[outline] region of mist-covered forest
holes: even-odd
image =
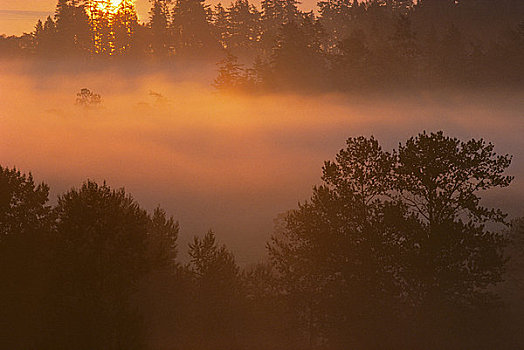
[[[201,0],[150,0],[149,16],[139,18],[133,0],[58,0],[54,15],[42,19],[20,36],[0,35],[0,350],[321,350],[524,349],[524,305],[524,0],[326,0],[308,12],[295,0],[237,1],[211,4]]]
[[[213,83],[217,88],[224,89],[273,91],[278,90],[324,91],[341,90],[377,90],[460,87],[474,88],[498,86],[522,88],[524,53],[524,3],[519,0],[375,0],[364,1],[340,0],[319,1],[316,10],[307,12],[298,9],[298,0],[263,0],[256,5],[244,0],[214,5],[195,0],[152,0],[148,19],[139,22],[133,1],[125,0],[115,7],[110,0],[59,0],[54,16],[37,22],[33,31],[18,37],[2,37],[0,41],[0,55],[10,58],[29,57],[39,60],[76,59],[81,61],[98,59],[152,61],[181,66],[192,64],[203,66],[207,63],[219,63],[218,73]]]
[[[187,246],[178,246],[179,223],[161,208],[148,212],[128,192],[89,180],[59,196],[55,204],[49,203],[49,186],[13,168],[0,168],[1,205],[0,210],[0,276],[4,282],[0,291],[3,346],[10,349],[312,349],[406,349],[466,349],[519,348],[522,344],[523,309],[522,290],[522,220],[510,221],[500,209],[483,207],[480,202],[486,189],[509,187],[514,178],[505,174],[513,157],[496,153],[494,145],[481,139],[461,140],[439,133],[421,133],[401,143],[392,152],[384,151],[376,138],[356,137],[347,139],[345,147],[322,167],[322,183],[314,188],[310,198],[280,216],[267,246],[268,260],[239,268],[233,253],[210,231],[194,238]],[[187,249],[188,259],[181,261],[177,252]]]

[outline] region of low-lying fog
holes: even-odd
[[[165,73],[130,75],[111,70],[79,74],[43,73],[34,67],[22,69],[19,65],[3,64],[0,70],[0,164],[32,173],[38,181],[45,181],[52,187],[52,198],[89,178],[98,181],[106,180],[112,187],[124,187],[148,210],[160,205],[181,221],[180,251],[185,251],[185,243],[194,235],[201,235],[211,228],[235,253],[240,263],[257,261],[264,253],[264,245],[272,231],[274,217],[309,197],[313,185],[319,183],[323,161],[334,157],[348,136],[375,135],[387,150],[423,130],[433,131],[440,130],[463,139],[482,137],[495,143],[497,152],[515,155],[509,172],[517,177],[511,188],[488,195],[486,203],[502,207],[514,216],[524,216],[522,201],[524,194],[524,99],[522,91],[510,93],[431,93],[378,95],[369,97],[336,95],[226,95],[215,92],[201,76],[191,83],[191,72],[174,76]],[[101,94],[104,102],[100,108],[87,110],[75,105],[76,92],[85,87]]]

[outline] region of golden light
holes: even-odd
[[[118,9],[119,6],[123,0],[110,0],[110,5],[108,11],[112,13],[116,13]]]

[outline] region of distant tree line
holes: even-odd
[[[314,188],[312,198],[281,216],[268,245],[269,260],[240,269],[231,251],[218,242],[212,230],[188,245],[189,260],[184,263],[177,257],[179,224],[159,208],[149,214],[128,193],[89,181],[63,194],[53,206],[49,204],[49,187],[14,169],[0,167],[0,340],[4,349],[68,350],[97,349],[386,349],[473,349],[520,348],[524,344],[520,328],[499,298],[497,286],[505,277],[508,253],[522,250],[522,221],[513,224],[514,235],[487,228],[497,223],[509,225],[502,211],[481,206],[480,191],[508,186],[513,178],[503,175],[512,157],[495,153],[493,145],[482,140],[459,141],[440,132],[413,136],[391,153],[383,150],[376,139],[361,137],[347,139],[347,146],[323,166],[322,185]],[[505,289],[522,295],[520,269]]]
[[[226,6],[219,4],[212,6],[198,0],[152,0],[148,21],[140,24],[132,0],[123,0],[117,9],[110,9],[110,2],[105,0],[59,0],[54,17],[38,22],[33,32],[19,37],[1,37],[0,52],[5,56],[70,57],[135,57],[167,60],[184,59],[216,62],[223,59],[215,85],[222,89],[359,89],[396,86],[403,89],[415,86],[436,87],[453,85],[464,86],[481,86],[499,84],[522,87],[524,73],[524,3],[519,0],[393,0],[327,0],[318,2],[317,13],[300,11],[297,0],[262,0],[259,8],[245,0],[237,0]]]

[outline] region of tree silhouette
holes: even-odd
[[[138,18],[133,0],[122,0],[118,6],[116,12],[113,16],[111,21],[115,54],[120,55],[128,54],[129,52],[134,50],[136,32],[138,27]]]
[[[314,88],[320,86],[325,75],[325,64],[320,45],[320,38],[322,35],[322,28],[314,20],[311,15],[305,15],[300,22],[290,22],[282,25],[272,52],[270,65],[272,70],[269,83],[273,86],[301,86],[305,89],[310,88]]]
[[[149,23],[139,24],[132,0],[125,0],[115,9],[110,0],[58,0],[55,18],[37,22],[33,33],[20,36],[0,36],[1,55],[35,55],[45,57],[79,56],[120,57],[161,57],[172,61],[183,57],[216,62],[222,48],[244,61],[251,60],[261,82],[257,87],[265,89],[281,88],[311,90],[311,86],[325,90],[415,88],[433,86],[519,86],[522,81],[522,32],[521,28],[523,4],[513,0],[484,1],[342,0],[327,0],[318,2],[318,13],[300,11],[297,0],[262,0],[259,9],[247,0],[234,1],[227,8],[218,3],[213,10],[200,0],[152,0]],[[271,62],[273,66],[266,64],[260,72],[260,62]]]
[[[229,18],[228,33],[228,37],[227,46],[229,50],[234,50],[245,55],[251,50],[255,49],[260,39],[261,34],[260,21],[260,14],[257,9],[246,0],[237,0],[227,9]]]
[[[86,108],[90,108],[95,107],[101,104],[102,100],[100,94],[95,93],[86,88],[83,88],[77,95],[76,104],[82,107]]]
[[[244,68],[244,65],[238,63],[237,57],[230,54],[228,54],[226,58],[219,64],[218,75],[213,84],[214,87],[220,90],[236,90],[252,88],[256,84],[256,80],[252,75],[250,70]]]
[[[141,280],[150,272],[172,262],[175,256],[176,240],[179,226],[171,219],[166,218],[165,212],[158,210],[151,217],[123,190],[113,190],[106,185],[100,185],[88,181],[79,189],[73,189],[59,197],[55,211],[57,218],[57,251],[55,266],[57,287],[53,296],[56,301],[54,327],[49,334],[50,341],[55,341],[54,346],[59,347],[83,349],[96,348],[126,349],[141,348],[144,340],[143,328],[139,311],[133,303],[133,297],[137,291]]]
[[[191,56],[199,53],[208,52],[212,53],[218,49],[218,41],[214,39],[211,23],[211,14],[208,8],[199,0],[177,0],[173,10],[172,21],[172,25],[174,36],[175,49],[179,55],[187,55]]]
[[[169,28],[170,16],[168,5],[169,1],[163,0],[154,0],[150,13],[150,20],[149,25],[151,29],[152,39],[152,50],[155,55],[162,57],[167,55],[171,44],[171,40]]]
[[[420,224],[420,232],[412,243],[417,246],[416,256],[420,259],[416,264],[417,276],[424,276],[423,280],[417,280],[417,285],[423,295],[417,295],[418,299],[432,298],[434,292],[454,303],[467,305],[479,301],[487,292],[487,287],[498,282],[503,271],[504,261],[501,250],[504,244],[504,240],[501,234],[492,232],[485,228],[486,223],[505,223],[505,215],[499,209],[489,209],[480,205],[481,196],[477,193],[495,187],[506,187],[512,182],[512,177],[502,175],[512,160],[508,155],[497,156],[494,150],[494,146],[481,139],[463,142],[440,133],[423,133],[409,139],[405,144],[399,146],[395,188],[397,190],[396,199],[406,205],[417,218]]]
[[[2,345],[14,349],[38,348],[45,333],[45,323],[52,309],[48,308],[46,297],[51,289],[49,284],[51,254],[52,248],[50,237],[52,226],[51,208],[48,204],[49,187],[45,184],[36,184],[31,174],[27,175],[21,174],[19,170],[0,167],[0,277],[2,284],[0,292],[0,334]]]
[[[194,313],[193,324],[196,338],[192,340],[200,348],[226,348],[234,349],[238,347],[236,332],[238,328],[237,319],[238,309],[237,305],[239,294],[239,269],[235,262],[233,254],[223,245],[218,245],[214,232],[210,231],[202,238],[195,237],[193,241],[189,246],[189,252],[190,262],[187,268],[193,280],[194,286]]]
[[[338,86],[349,88],[364,88],[369,83],[370,69],[373,63],[372,53],[366,41],[364,33],[360,31],[354,31],[337,45],[338,54],[334,55],[331,60],[333,65],[333,72]]]
[[[88,54],[92,49],[92,39],[90,22],[83,3],[79,1],[69,0],[59,0],[55,11],[56,33],[56,37],[60,44],[59,49],[65,53],[74,54]]]
[[[104,0],[102,1],[90,1],[90,10],[89,10],[92,29],[92,35],[94,46],[94,53],[101,56],[110,56],[113,52],[114,48],[112,42],[113,38],[111,24],[111,13],[109,9],[111,5],[109,1]]]
[[[215,7],[213,14],[213,22],[214,34],[217,39],[223,48],[226,49],[228,48],[229,31],[229,22],[228,13],[221,3],[218,3]]]
[[[385,341],[389,343],[407,341],[395,336],[403,320],[413,317],[420,321],[455,310],[478,310],[490,304],[490,286],[500,282],[504,267],[503,248],[506,242],[501,234],[487,230],[484,224],[504,222],[504,215],[498,210],[490,210],[480,206],[478,192],[494,187],[506,187],[513,178],[502,175],[510,162],[510,156],[497,156],[493,151],[493,146],[481,140],[461,141],[445,136],[440,132],[420,135],[410,139],[394,153],[383,152],[375,138],[348,138],[347,147],[339,152],[335,161],[326,162],[323,171],[323,185],[315,188],[311,199],[286,215],[282,231],[276,233],[269,245],[269,252],[285,286],[284,294],[303,321],[303,328],[313,344],[326,339],[331,346],[378,346]],[[420,323],[412,329],[422,332],[429,331]],[[450,321],[449,327],[458,326]]]

